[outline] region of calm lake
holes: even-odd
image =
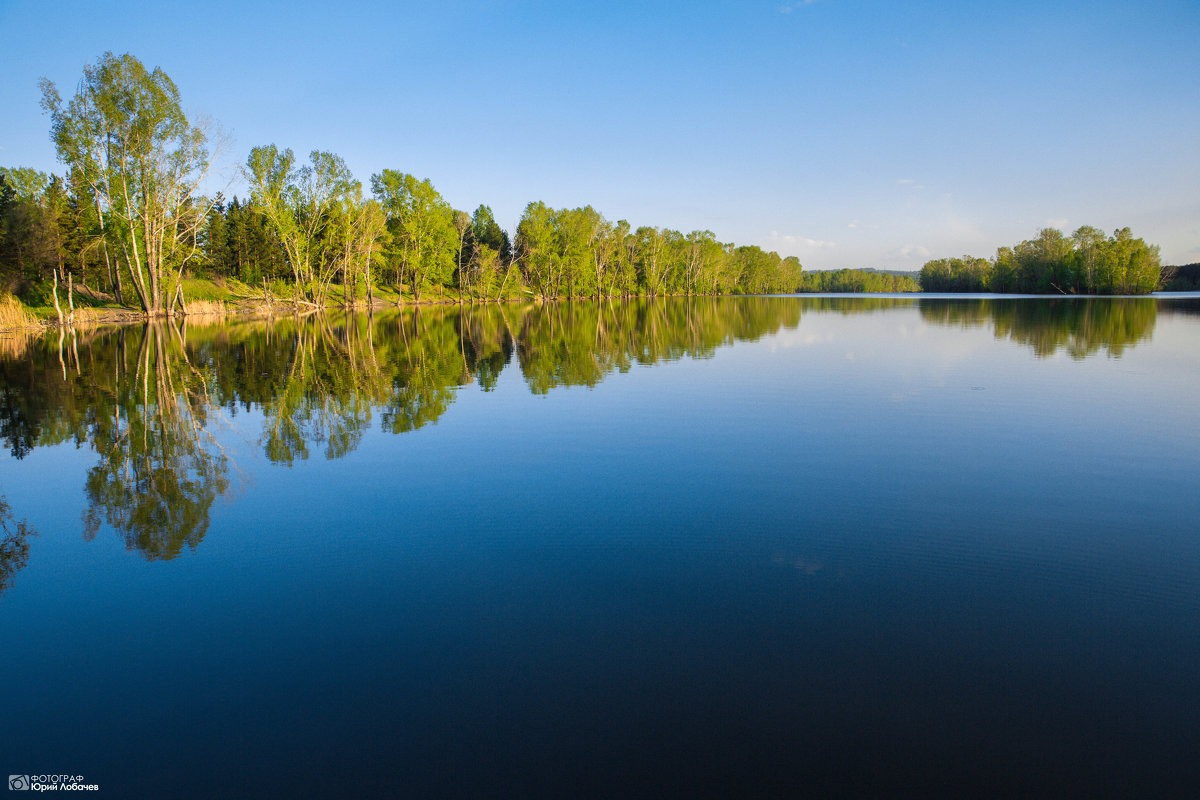
[[[315,796],[610,797],[853,795],[1159,796],[1200,794],[1200,298],[767,297],[460,308],[206,324],[193,322],[0,340],[0,492],[7,507],[0,537],[0,754],[9,773],[79,775],[109,797]]]

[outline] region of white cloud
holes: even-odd
[[[914,179],[897,179],[895,184],[902,185],[914,184],[918,182]]]
[[[781,235],[776,231],[772,231],[769,238],[772,245],[777,248],[781,245],[790,246],[796,246],[821,249],[827,249],[837,247],[836,242],[791,235]]]
[[[911,269],[916,261],[926,262],[931,256],[931,251],[926,246],[907,244],[899,248],[893,249],[886,254],[881,261],[885,263],[894,265],[898,268]]]
[[[853,219],[847,224],[847,228],[857,230],[878,230],[880,225],[866,223],[858,219]]]
[[[1069,220],[1065,218],[1049,218],[1045,220],[1044,226],[1057,229],[1065,230],[1069,224]]]

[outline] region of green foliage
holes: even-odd
[[[737,276],[736,287],[738,291],[755,294],[786,293],[801,291],[856,291],[853,289],[825,288],[825,272],[803,273],[800,261],[796,257],[781,258],[776,252],[767,252],[755,246],[742,246],[733,251],[734,269]]]
[[[640,294],[647,296],[707,294],[737,291],[756,293],[793,291],[803,271],[797,258],[784,258],[756,247],[735,248],[718,242],[710,231],[694,231],[686,235],[674,230],[645,226],[633,230],[624,219],[612,224],[591,206],[573,209],[553,209],[538,201],[527,206],[517,228],[516,253],[523,277],[533,293],[544,298],[563,297],[607,297]]]
[[[301,300],[324,307],[333,280],[340,274],[344,276],[366,247],[368,254],[379,231],[371,227],[374,236],[365,245],[360,241],[359,230],[373,213],[362,208],[361,185],[353,176],[343,160],[331,152],[311,151],[308,164],[298,166],[292,149],[280,151],[273,145],[252,148],[246,163],[246,175],[251,185],[253,203],[271,223],[290,265],[297,295]]]
[[[30,168],[14,167],[0,168],[0,174],[7,189],[8,195],[6,199],[29,200],[36,200],[44,196],[50,182],[50,176],[45,173]]]
[[[516,247],[525,280],[532,289],[546,298],[555,294],[560,270],[557,261],[554,211],[539,200],[528,204],[517,227]]]
[[[481,204],[475,211],[471,218],[470,242],[473,247],[487,247],[493,250],[501,263],[508,263],[511,258],[511,246],[508,234],[496,223],[491,207]]]
[[[68,165],[80,208],[94,206],[106,257],[116,258],[122,273],[129,278],[142,309],[151,315],[172,311],[177,297],[175,291],[184,266],[197,254],[198,233],[207,214],[195,201],[196,189],[209,167],[206,133],[188,122],[181,109],[179,89],[159,67],[150,72],[132,55],[115,56],[109,51],[93,65],[87,65],[75,96],[65,105],[53,83],[42,80],[43,107],[52,119],[51,134],[61,161]]]
[[[946,258],[928,261],[922,268],[919,276],[920,286],[924,291],[935,292],[987,292],[992,278],[992,264],[988,260],[964,255],[960,258]]]
[[[6,276],[9,288],[24,291],[29,282],[50,278],[53,271],[66,281],[62,267],[68,252],[67,246],[71,231],[71,209],[64,182],[60,177],[26,168],[0,166],[0,271]]]
[[[430,284],[447,285],[454,274],[460,239],[454,225],[453,209],[434,188],[428,179],[420,180],[411,175],[394,170],[386,169],[371,178],[373,194],[385,213],[389,242],[383,252],[383,263],[395,278],[396,283],[407,283],[415,301],[419,301],[421,292]]]
[[[1083,225],[1068,238],[1055,228],[1042,229],[1035,239],[1024,241],[1013,247],[1001,247],[992,262],[968,256],[928,261],[921,270],[921,286],[925,291],[1057,294],[1146,294],[1156,290],[1162,279],[1158,248],[1133,237],[1129,228],[1118,229],[1107,239],[1099,229]]]
[[[826,293],[903,293],[920,291],[920,287],[911,276],[870,270],[843,269],[834,271],[823,271],[807,272],[801,275],[794,291],[801,292]]]
[[[252,195],[247,199],[200,196],[196,189],[210,166],[207,135],[184,116],[178,88],[161,69],[147,70],[134,56],[107,53],[85,69],[76,94],[65,103],[52,83],[42,81],[42,105],[51,117],[51,137],[68,172],[65,178],[16,167],[0,170],[0,287],[29,293],[44,283],[75,281],[97,302],[134,300],[149,314],[172,313],[186,293],[184,274],[276,286],[275,295],[318,306],[384,298],[495,300],[516,297],[567,298],[787,292],[905,292],[917,289],[911,277],[866,270],[804,272],[799,260],[753,246],[719,242],[711,231],[682,231],[608,220],[593,206],[557,209],[535,201],[526,206],[512,241],[486,204],[470,215],[453,209],[428,181],[390,168],[371,177],[371,200],[339,156],[315,150],[302,165],[291,150],[270,145],[252,148],[244,164]],[[1068,236],[1050,227],[1016,246],[1000,248],[992,261],[967,256],[929,261],[920,273],[925,291],[1138,294],[1153,291],[1162,281],[1158,250],[1123,228],[1108,236],[1086,225]],[[1180,275],[1173,287],[1200,285]]]
[[[265,279],[269,281],[286,274],[290,269],[278,231],[260,207],[251,201],[242,202],[236,196],[226,205],[219,196],[210,211],[203,236],[203,261],[198,267],[216,277],[234,277],[249,285],[258,286]]]

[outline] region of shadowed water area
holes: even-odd
[[[1195,744],[1200,725],[1200,418],[1200,299],[758,297],[449,308],[71,331],[0,343],[0,640],[4,642],[3,755],[11,773],[79,774],[111,796],[208,797],[230,792],[330,796],[639,796],[831,794],[1174,795],[1200,791]]]

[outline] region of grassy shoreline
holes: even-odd
[[[32,292],[35,303],[27,303],[15,295],[0,291],[0,331],[34,331],[68,325],[130,323],[152,318],[136,306],[118,304],[112,297],[89,289],[77,290],[69,302],[60,286],[57,310],[48,291],[40,287]],[[291,293],[291,286],[284,284],[264,287],[252,287],[235,280],[214,281],[202,278],[188,278],[183,281],[183,310],[171,316],[183,317],[250,316],[290,312],[297,309],[316,308],[312,304],[297,300]],[[365,310],[369,308],[381,310],[401,306],[463,304],[497,301],[463,298],[443,290],[428,290],[421,293],[419,301],[410,292],[399,292],[393,287],[376,288],[370,303],[361,297],[348,304],[342,287],[332,287],[326,308]],[[503,296],[500,301],[529,300],[521,295]]]
[[[47,287],[36,287],[25,295],[39,302],[30,304],[11,294],[0,292],[0,330],[34,331],[68,325],[126,324],[152,318],[137,307],[117,304],[112,297],[87,288],[76,289],[70,303],[59,286],[60,317]],[[300,310],[316,310],[318,306],[294,298],[290,284],[280,282],[264,287],[253,287],[233,279],[186,278],[183,282],[183,311],[170,316],[178,317],[263,316]],[[419,306],[490,304],[500,302],[546,302],[543,298],[524,288],[508,291],[498,298],[480,298],[460,297],[457,291],[444,287],[434,287],[421,292],[418,300],[409,291],[399,291],[394,287],[376,287],[370,304],[360,295],[354,303],[347,303],[343,286],[332,286],[325,310],[378,310]]]

